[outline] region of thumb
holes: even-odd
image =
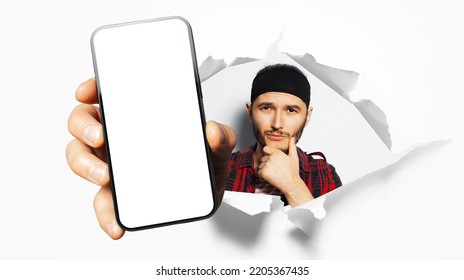
[[[212,121],[208,121],[206,124],[206,135],[209,146],[212,152],[212,156],[220,157],[224,157],[228,158],[236,144],[236,137],[234,131],[229,126]]]
[[[288,154],[292,159],[294,159],[298,160],[298,154],[296,145],[296,141],[295,137],[291,137],[289,141]]]
[[[94,209],[99,223],[101,227],[111,238],[115,240],[120,239],[124,235],[124,231],[118,224],[116,220],[113,202],[111,189],[109,185],[104,185],[106,186],[101,187],[95,196],[94,201]]]
[[[211,156],[213,163],[216,185],[218,202],[220,203],[222,199],[224,193],[226,181],[228,176],[228,171],[231,153],[236,143],[236,137],[234,131],[229,127],[225,125],[212,121],[208,121],[206,125],[206,134],[208,142],[211,152]]]

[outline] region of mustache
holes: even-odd
[[[273,135],[277,135],[282,136],[290,137],[290,134],[286,132],[279,130],[268,130],[264,131],[264,134],[269,135],[269,134]]]

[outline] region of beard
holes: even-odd
[[[300,128],[294,135],[291,135],[287,132],[285,132],[281,130],[265,130],[262,134],[252,117],[252,125],[253,133],[257,142],[263,147],[267,146],[265,139],[265,134],[268,133],[278,134],[289,137],[288,138],[289,141],[292,136],[296,137],[295,138],[295,143],[299,143],[298,142],[302,134],[305,127],[305,123],[304,121]],[[278,148],[281,150],[285,153],[288,154],[288,146],[285,148]]]

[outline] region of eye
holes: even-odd
[[[295,113],[298,111],[293,108],[289,108],[287,109],[289,113]]]
[[[271,109],[271,107],[269,106],[264,106],[260,108],[262,109],[260,110],[267,111]]]

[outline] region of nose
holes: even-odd
[[[271,125],[272,129],[277,130],[282,129],[283,127],[283,119],[282,112],[280,111],[276,111],[273,117],[273,119]]]

